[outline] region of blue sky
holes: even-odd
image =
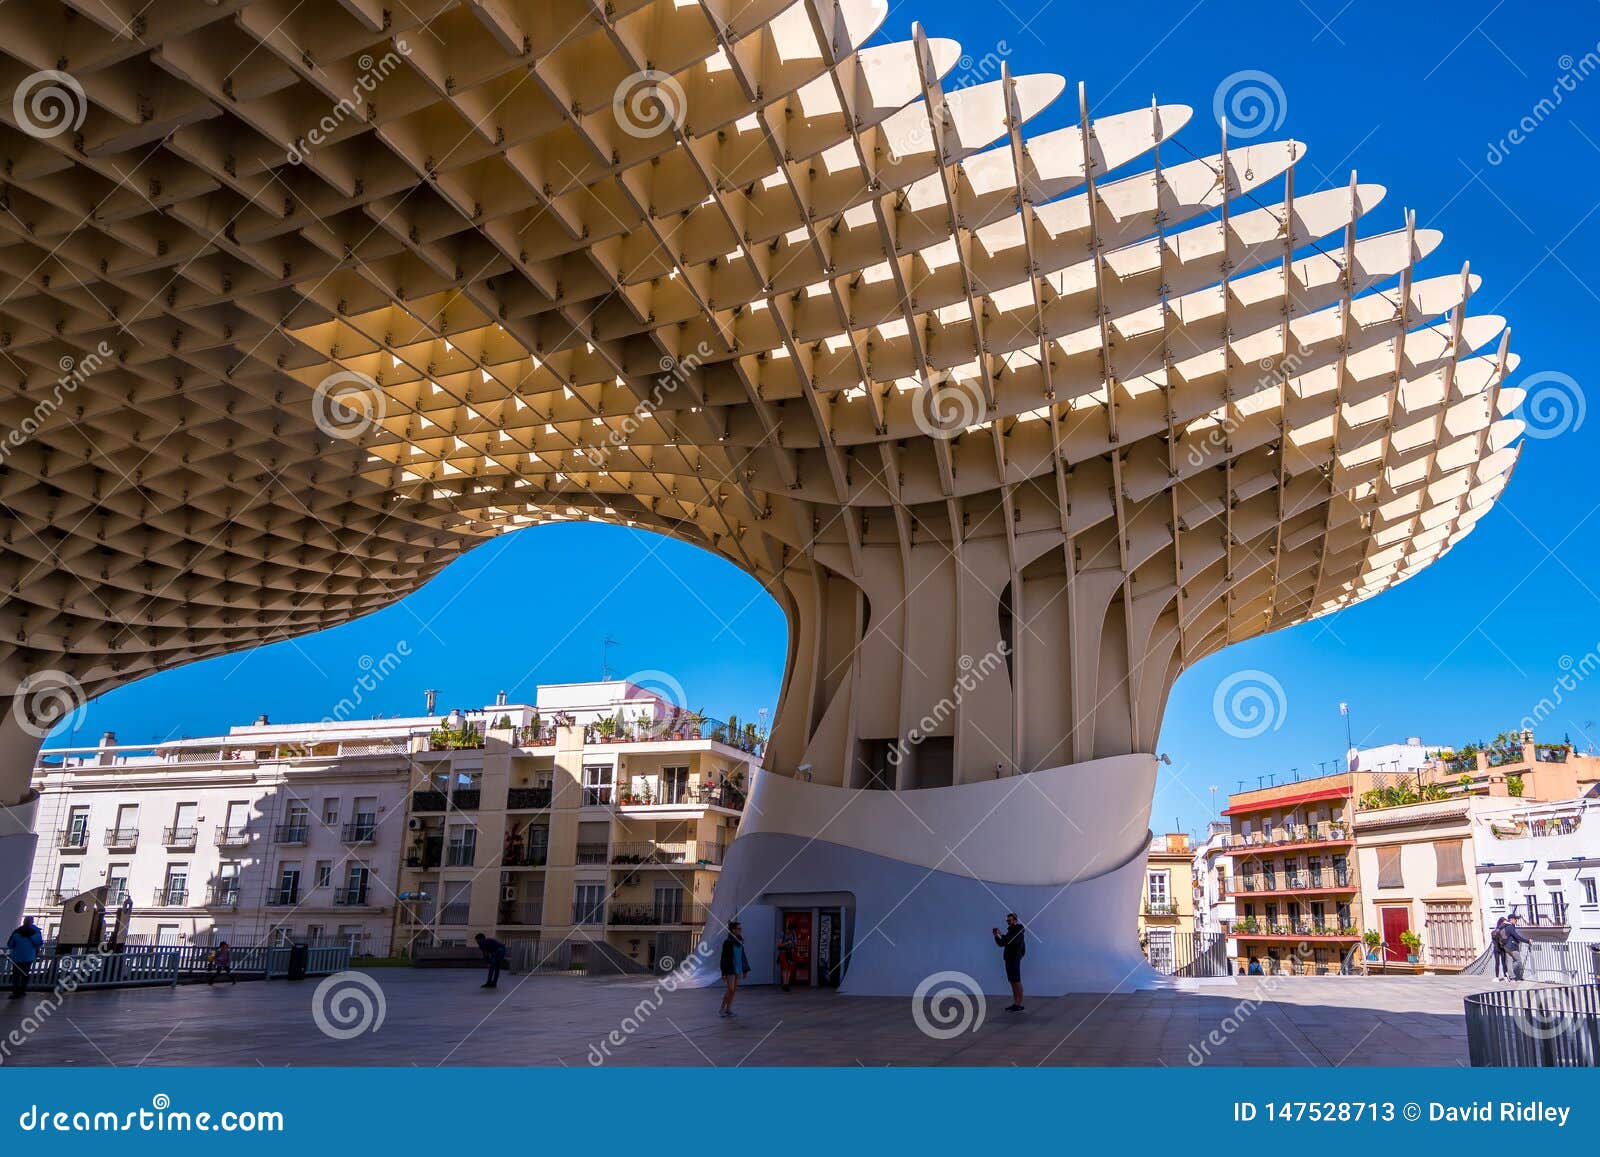
[[[1281,90],[1282,126],[1259,141],[1294,136],[1310,146],[1297,172],[1297,193],[1345,185],[1351,168],[1390,191],[1361,232],[1400,228],[1406,206],[1446,238],[1422,272],[1453,274],[1466,259],[1484,279],[1472,311],[1507,315],[1522,364],[1511,381],[1555,371],[1576,381],[1576,423],[1557,436],[1531,440],[1498,509],[1440,564],[1385,595],[1331,618],[1234,646],[1184,673],[1171,699],[1159,748],[1174,760],[1158,788],[1153,826],[1195,827],[1241,778],[1314,772],[1346,746],[1338,702],[1349,701],[1356,742],[1381,743],[1419,734],[1429,743],[1465,742],[1517,724],[1600,644],[1600,577],[1595,469],[1600,414],[1587,415],[1582,391],[1600,380],[1592,355],[1600,305],[1592,280],[1600,237],[1600,71],[1585,75],[1600,55],[1600,4],[1575,2],[1528,5],[1467,2],[1446,5],[1255,3],[1112,5],[900,1],[875,39],[904,39],[913,20],[965,47],[952,84],[1005,58],[1015,74],[1056,71],[1068,79],[1067,93],[1029,126],[1032,133],[1076,119],[1075,83],[1085,81],[1093,116],[1146,106],[1152,96],[1195,109],[1178,140],[1201,157],[1217,150],[1214,102],[1220,84],[1240,71],[1266,72]],[[699,550],[643,533],[586,524],[519,533],[478,548],[404,603],[339,629],[158,675],[99,699],[77,720],[79,743],[112,728],[125,742],[212,732],[265,711],[278,719],[319,718],[355,684],[364,656],[376,661],[404,639],[411,654],[370,702],[382,713],[420,712],[424,688],[439,688],[441,706],[482,704],[503,688],[515,699],[542,682],[598,677],[603,636],[612,635],[614,672],[669,671],[708,714],[749,718],[776,704],[787,640],[781,613],[750,578]],[[1212,711],[1218,683],[1245,671],[1264,672],[1283,690],[1266,731],[1247,740],[1224,733]],[[1600,689],[1578,683],[1540,728],[1541,738],[1600,742]]]

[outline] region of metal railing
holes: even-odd
[[[193,827],[182,827],[170,826],[163,829],[163,844],[169,848],[195,848],[199,832]]]
[[[609,853],[608,846],[602,843],[580,843],[576,846],[575,859],[576,864],[602,864],[607,862]]]
[[[605,913],[606,905],[604,900],[597,904],[593,904],[582,901],[573,901],[573,925],[593,925],[605,923]]]
[[[1536,941],[1521,947],[1515,959],[1522,964],[1524,979],[1569,984],[1593,984],[1600,980],[1600,941],[1579,941],[1553,942]],[[1493,971],[1493,951],[1491,946],[1462,971],[1462,975],[1490,975]]]
[[[188,894],[186,887],[176,887],[169,885],[155,888],[153,902],[154,906],[181,907],[186,906]]]
[[[274,832],[274,842],[280,844],[303,844],[307,842],[309,823],[290,823],[276,825]]]
[[[474,866],[476,844],[469,844],[455,843],[447,846],[445,850],[445,866],[454,867]]]
[[[688,846],[685,842],[642,841],[617,843],[612,849],[610,857],[611,863],[621,865],[681,865],[687,862]]]
[[[85,952],[57,955],[49,944],[29,972],[27,988],[32,991],[67,990],[168,985],[203,980],[210,972],[211,947],[202,945],[155,945],[125,948],[121,951]],[[287,977],[292,949],[289,945],[231,945],[231,970],[240,978],[273,979]],[[347,970],[352,950],[348,943],[312,945],[308,947],[307,975],[323,976]],[[11,972],[8,952],[0,948],[0,972],[9,977]]]
[[[1464,997],[1470,1065],[1477,1067],[1506,1066],[1541,1067],[1600,1067],[1600,985],[1587,984],[1558,987],[1495,990]]]
[[[345,887],[334,890],[333,905],[341,907],[365,907],[368,903],[368,891],[366,887],[354,888]]]
[[[685,901],[678,903],[654,904],[611,904],[606,922],[611,925],[632,926],[703,925],[707,920],[707,907]]]
[[[1167,975],[1186,977],[1223,977],[1231,974],[1231,963],[1228,952],[1228,937],[1222,933],[1200,932],[1173,932],[1166,936],[1147,936],[1144,948],[1146,958],[1157,971]]]
[[[537,901],[525,902],[501,902],[498,914],[498,924],[505,926],[524,926],[535,927],[542,924],[542,903]]]
[[[475,788],[457,788],[453,793],[451,799],[455,808],[461,810],[478,810],[481,802],[481,789]]]
[[[552,801],[552,787],[513,787],[507,791],[507,809],[537,809],[550,808]]]
[[[377,823],[374,819],[363,819],[343,825],[341,836],[342,841],[346,844],[360,844],[374,842]]]
[[[512,844],[507,847],[502,856],[502,865],[509,867],[541,867],[546,865],[548,851],[547,844]]]
[[[267,898],[267,906],[290,906],[298,904],[299,887],[289,888],[281,887],[271,891]]]
[[[469,922],[469,903],[456,902],[442,905],[439,910],[438,923],[442,925],[463,925]]]
[[[111,828],[106,831],[105,843],[108,849],[130,849],[136,847],[139,839],[139,830],[135,828]]]
[[[216,842],[219,847],[235,847],[247,845],[250,838],[247,828],[243,826],[231,827],[225,827],[219,826],[216,832]]]
[[[447,797],[443,791],[435,790],[419,790],[412,793],[411,804],[412,810],[416,812],[442,812],[447,810]]]
[[[87,829],[68,829],[62,831],[59,836],[57,845],[59,849],[66,851],[81,850],[87,849],[89,841]]]
[[[233,908],[239,906],[240,896],[238,883],[227,883],[225,884],[214,884],[209,887],[207,897],[207,906]]]

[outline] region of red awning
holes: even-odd
[[[1222,815],[1234,815],[1296,807],[1301,804],[1329,800],[1349,798],[1352,793],[1350,788],[1330,788],[1316,791],[1251,802],[1250,803],[1231,806],[1223,811]]]

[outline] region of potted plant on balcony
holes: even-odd
[[[1407,951],[1407,961],[1414,964],[1418,962],[1418,955],[1422,941],[1419,935],[1409,928],[1401,933],[1400,940]]]
[[[1368,929],[1363,933],[1362,938],[1367,950],[1367,959],[1376,961],[1378,950],[1382,942],[1381,934],[1376,929]]]
[[[607,743],[611,742],[615,739],[618,729],[618,722],[614,715],[600,717],[596,722],[596,730],[602,742]]]

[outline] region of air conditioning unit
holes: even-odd
[[[502,899],[505,901],[514,901],[517,897],[517,890],[515,886],[506,886],[502,888]]]
[[[417,817],[408,818],[408,828],[413,831],[422,831],[425,825],[423,820]]]

